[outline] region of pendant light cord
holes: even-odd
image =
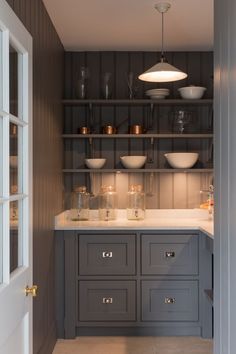
[[[163,12],[161,13],[162,17],[162,39],[161,54],[161,60],[162,62],[165,61],[164,50],[164,14]]]

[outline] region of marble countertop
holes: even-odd
[[[127,220],[126,215],[126,210],[118,210],[117,215],[117,219],[112,221],[100,221],[98,218],[98,210],[90,210],[90,221],[71,221],[69,217],[69,211],[65,211],[55,217],[55,230],[129,230],[166,230],[170,229],[177,230],[198,230],[202,231],[212,238],[214,234],[213,225],[213,220],[209,218],[208,210],[194,209],[148,209],[144,220]]]

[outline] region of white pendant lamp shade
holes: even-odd
[[[178,69],[166,62],[159,62],[139,76],[139,79],[143,81],[152,82],[171,82],[181,80],[186,78],[187,74]]]
[[[162,15],[162,34],[161,57],[160,62],[159,62],[155,65],[143,73],[144,74],[139,75],[139,79],[143,81],[152,82],[171,82],[181,80],[186,78],[187,76],[188,75],[175,67],[167,63],[164,53],[164,14],[170,9],[171,5],[168,3],[162,2],[164,3],[159,3],[155,5],[155,9]]]

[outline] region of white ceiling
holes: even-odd
[[[79,51],[114,50],[144,51],[155,50],[159,50],[161,41],[161,16],[154,7],[158,0],[47,0],[43,0],[49,14],[63,44],[66,50]],[[170,51],[193,50],[213,50],[213,4],[214,0],[167,0],[171,4],[171,8],[165,16],[165,49]]]

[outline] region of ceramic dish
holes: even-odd
[[[101,168],[105,165],[106,159],[104,158],[92,158],[88,159],[85,159],[85,163],[88,168],[93,169],[97,169]]]
[[[143,167],[146,161],[147,157],[145,156],[121,156],[120,159],[122,163],[125,168],[137,168],[135,169],[141,168]]]
[[[199,154],[197,153],[190,153],[188,152],[184,153],[180,152],[178,153],[167,153],[164,155],[168,162],[172,168],[190,168],[194,166],[198,159]]]
[[[183,87],[178,89],[179,92],[181,97],[184,99],[201,99],[203,96],[206,89],[205,87],[193,86],[189,86],[187,87]]]

